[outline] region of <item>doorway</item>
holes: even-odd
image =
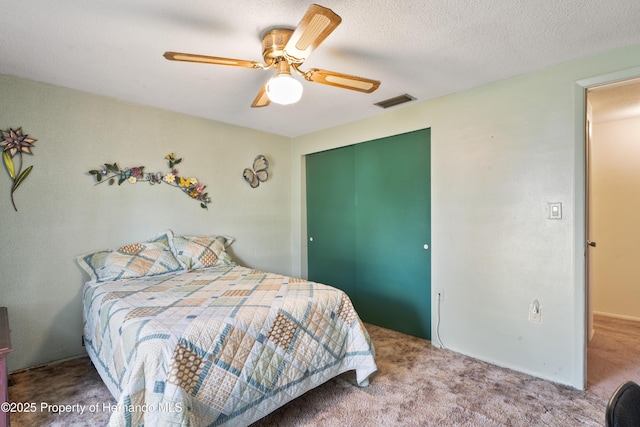
[[[640,78],[593,86],[587,89],[586,98],[587,111],[586,124],[586,218],[587,250],[586,254],[587,356],[586,382],[589,389],[607,398],[630,373],[640,370],[640,359],[621,361],[609,356],[603,361],[600,354],[604,346],[610,354],[612,346],[620,344],[620,335],[614,338],[613,331],[624,328],[628,331],[627,335],[637,335],[640,330],[640,290],[636,285],[640,272],[640,247],[637,243],[640,238],[640,226],[636,223],[640,210]],[[636,342],[640,336],[626,336],[623,338]]]

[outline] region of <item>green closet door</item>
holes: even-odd
[[[353,301],[355,294],[355,249],[354,160],[354,146],[343,147],[306,156],[307,219],[308,251],[308,276],[309,280],[332,285],[346,292]]]
[[[430,131],[427,129],[355,145],[356,231],[356,269],[357,287],[356,292],[357,310],[365,321],[409,334],[430,339],[431,330],[430,207]]]
[[[364,321],[424,338],[430,339],[431,319],[430,249],[425,249],[425,245],[430,245],[430,133],[427,129],[323,152],[306,156],[307,197],[308,279],[341,288],[349,295],[360,316]]]

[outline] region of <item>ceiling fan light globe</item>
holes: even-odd
[[[303,90],[303,85],[288,74],[281,74],[270,79],[266,86],[266,94],[270,101],[282,105],[289,105],[298,102],[301,98]]]

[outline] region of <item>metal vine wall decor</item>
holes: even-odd
[[[28,135],[24,135],[21,127],[15,130],[11,128],[5,131],[1,129],[0,145],[2,152],[4,165],[12,181],[11,192],[11,201],[15,211],[17,211],[17,208],[14,197],[15,192],[19,186],[27,177],[33,169],[33,165],[28,166],[26,169],[22,170],[23,166],[23,153],[34,155],[31,150],[37,140],[33,138],[29,138]],[[18,161],[17,169],[14,159],[18,153]]]
[[[168,162],[170,171],[165,173],[157,172],[144,172],[144,166],[131,167],[122,169],[115,163],[112,164],[106,163],[99,169],[91,170],[88,172],[96,178],[96,185],[104,182],[108,182],[110,186],[117,182],[119,186],[125,182],[132,184],[142,182],[147,182],[151,185],[165,183],[171,186],[179,189],[193,199],[199,201],[202,208],[207,209],[207,205],[211,200],[207,193],[203,193],[206,186],[193,177],[186,178],[178,175],[178,171],[174,166],[182,162],[181,158],[176,159],[173,152],[164,157]]]

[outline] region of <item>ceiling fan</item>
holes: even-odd
[[[309,81],[371,94],[379,87],[380,81],[314,68],[304,71],[299,68],[308,57],[341,22],[342,18],[329,9],[312,3],[295,30],[279,28],[266,33],[262,40],[264,64],[254,61],[166,51],[164,57],[170,60],[263,69],[276,68],[277,74],[265,83],[252,103],[251,108],[268,106],[272,102],[282,104],[290,104],[298,101],[302,94],[302,84],[291,77],[291,69]]]

